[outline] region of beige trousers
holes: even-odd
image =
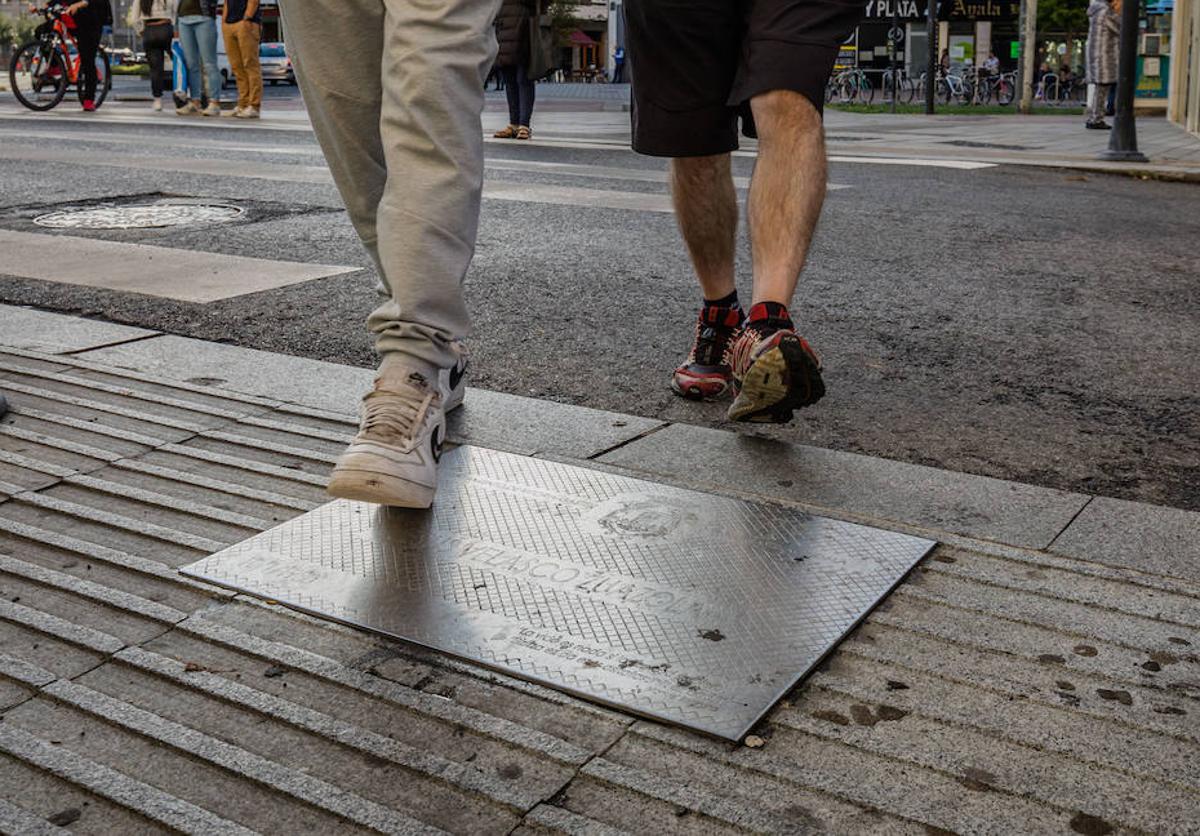
[[[263,94],[263,84],[260,59],[261,24],[247,21],[233,24],[222,22],[222,32],[231,69],[235,77],[238,93],[237,107],[249,107],[260,108]]]
[[[469,323],[461,287],[475,247],[483,176],[482,108],[484,82],[496,54],[493,22],[500,0],[281,0],[285,37],[310,118],[355,229],[378,267],[385,299],[367,318],[380,355],[402,354],[414,367],[427,371],[450,367],[455,359],[448,343],[466,337]]]

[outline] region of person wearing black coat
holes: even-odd
[[[113,18],[110,0],[78,0],[69,5],[66,10],[76,22],[75,36],[78,47],[83,85],[82,106],[85,111],[95,111],[94,101],[98,78],[96,67],[96,57],[104,27],[112,24]]]
[[[494,134],[496,138],[512,138],[526,140],[531,139],[531,120],[536,94],[534,81],[527,76],[531,58],[530,35],[530,24],[536,12],[536,0],[503,0],[496,21],[498,49],[496,64],[504,81],[509,110],[509,125]]]

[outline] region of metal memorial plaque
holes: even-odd
[[[931,541],[811,515],[783,507],[728,498],[542,460],[461,446],[442,459],[438,497],[432,511],[411,511],[338,500],[191,565],[184,573],[288,605],[297,609],[436,650],[634,713],[737,741],[860,620],[935,545]]]

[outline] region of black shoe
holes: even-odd
[[[1111,130],[1111,125],[1110,125],[1102,120],[1098,121],[1092,122],[1087,122],[1085,126],[1087,129],[1100,130]]]
[[[7,413],[8,409],[8,405],[5,398],[3,394],[0,394],[0,417],[2,417]]]

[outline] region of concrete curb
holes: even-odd
[[[964,538],[1022,549],[1044,550],[1113,567],[1127,567],[1161,576],[1200,581],[1200,513],[1109,499],[791,443],[770,441],[735,433],[469,388],[465,408],[451,415],[449,440],[529,455],[612,467],[625,473],[797,505],[827,515],[886,527],[916,530],[938,539]],[[169,335],[147,336],[139,330],[114,343],[113,327],[71,316],[0,306],[0,321],[8,320],[2,342],[21,349],[23,341],[18,325],[56,336],[52,349],[66,366],[143,380],[181,380],[189,390],[227,392],[319,413],[352,426],[358,400],[374,378],[371,370]]]

